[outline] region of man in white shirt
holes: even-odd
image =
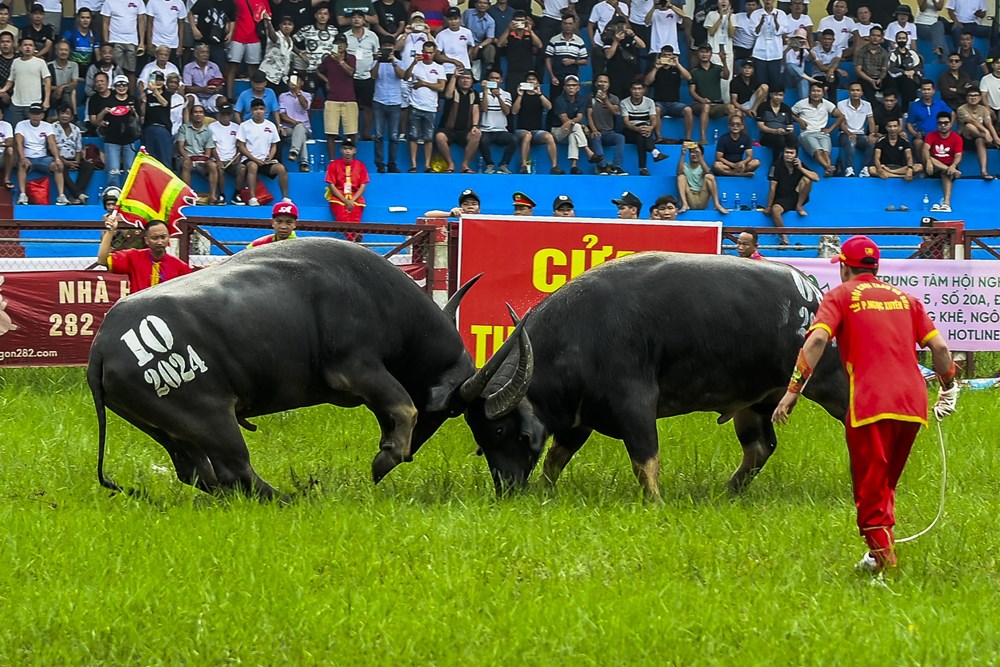
[[[486,165],[485,173],[490,174],[495,173],[510,174],[509,165],[518,147],[516,136],[507,130],[507,119],[511,112],[512,95],[502,88],[502,76],[500,72],[492,71],[482,85],[483,92],[480,107],[480,124],[481,136],[479,150]],[[490,148],[494,143],[504,145],[504,152],[498,167],[494,163]]]
[[[782,67],[784,56],[784,36],[787,32],[787,15],[781,10],[776,8],[774,0],[764,0],[763,7],[750,14],[750,22],[754,27],[756,38],[752,52],[758,81],[772,88],[779,88],[784,86],[784,78]]]
[[[840,152],[837,165],[839,175],[850,177],[855,175],[854,165],[856,150],[864,150],[864,162],[861,172],[862,178],[869,175],[868,168],[873,162],[874,148],[877,138],[874,116],[871,104],[863,98],[863,89],[859,83],[852,83],[849,87],[849,98],[838,103],[837,108],[843,116],[839,140]]]
[[[820,83],[811,83],[809,91],[809,97],[798,102],[792,107],[793,117],[801,126],[800,145],[824,167],[826,176],[834,175],[835,169],[830,158],[832,150],[831,134],[843,117],[841,111],[831,102],[824,98],[824,86]],[[837,122],[827,128],[831,116],[835,117]]]
[[[984,102],[996,113],[1000,113],[1000,58],[994,58],[990,65],[992,72],[982,77],[979,84],[979,88],[984,96]]]
[[[989,26],[980,24],[979,20],[987,16],[985,0],[949,0],[946,10],[952,23],[952,35],[954,43],[958,44],[960,38],[963,33],[969,33],[976,37],[990,37],[991,31]]]
[[[444,65],[445,73],[449,76],[453,74],[457,68],[462,69],[471,68],[470,50],[475,46],[475,41],[471,31],[461,25],[462,17],[461,10],[456,7],[451,7],[445,14],[447,26],[434,37],[439,49],[438,61]]]
[[[22,37],[20,43],[21,57],[13,61],[7,82],[0,89],[0,93],[12,93],[7,115],[9,121],[14,127],[27,117],[28,107],[38,102],[47,109],[50,105],[51,87],[51,72],[43,60],[34,56],[35,44],[31,37]]]
[[[751,15],[758,10],[760,5],[757,0],[745,0],[744,11],[734,14],[732,20],[735,27],[732,40],[735,62],[740,62],[752,57],[753,48],[757,37],[756,24],[752,22]]]
[[[854,20],[846,16],[847,10],[847,3],[843,0],[836,0],[833,5],[833,15],[824,17],[819,24],[817,31],[821,33],[828,28],[834,32],[834,41],[833,48],[839,57],[850,58],[854,55],[851,42],[855,28]]]
[[[140,0],[105,0],[101,12],[104,18],[102,44],[112,44],[115,63],[128,75],[131,90],[135,90],[137,66],[137,56],[145,52],[146,18],[145,4]]]
[[[605,73],[606,63],[602,35],[606,27],[617,15],[627,19],[630,13],[630,6],[623,0],[603,0],[594,6],[591,12],[587,26],[590,44],[592,45],[591,58],[593,74],[594,79],[600,74]]]
[[[34,103],[29,106],[28,113],[29,119],[20,121],[15,128],[15,141],[17,152],[21,157],[18,167],[19,205],[25,205],[29,203],[26,191],[26,177],[29,172],[36,172],[46,174],[53,173],[58,195],[56,205],[65,205],[69,203],[64,193],[63,163],[60,159],[53,126],[42,120],[46,109],[39,103]]]
[[[646,24],[651,26],[649,45],[650,53],[660,53],[663,46],[668,45],[673,48],[673,53],[680,53],[678,37],[678,27],[686,17],[681,6],[674,5],[670,0],[655,0],[645,17]]]
[[[357,9],[351,13],[350,24],[350,30],[346,33],[347,43],[347,53],[355,57],[354,87],[357,103],[363,117],[364,130],[363,139],[370,140],[373,128],[372,108],[374,96],[375,83],[372,78],[371,71],[374,63],[375,55],[379,52],[380,42],[376,33],[366,27],[366,12]]]
[[[275,158],[280,140],[278,128],[270,121],[265,119],[266,105],[262,99],[254,99],[251,103],[251,119],[240,124],[237,136],[237,147],[247,169],[246,178],[249,195],[246,204],[257,207],[259,203],[255,195],[258,175],[278,179],[282,197],[286,201],[291,201],[288,197],[288,178],[286,168]]]
[[[176,53],[176,59],[179,63],[183,55],[183,46],[181,38],[184,33],[184,24],[189,12],[184,0],[148,0],[146,7],[146,12],[149,18],[146,20],[147,28],[146,42],[152,48],[165,47]]]
[[[410,108],[408,122],[409,149],[411,161],[410,173],[417,173],[417,145],[424,145],[424,172],[431,173],[431,159],[439,94],[445,90],[446,78],[443,65],[434,62],[437,55],[437,45],[433,42],[427,41],[422,44],[420,59],[415,58],[405,71],[403,79],[410,82]]]
[[[238,157],[238,136],[239,126],[232,122],[234,111],[232,105],[228,103],[223,103],[218,106],[216,121],[208,126],[213,135],[214,146],[213,157],[219,166],[218,171],[218,193],[225,198],[225,178],[226,174],[234,176],[236,186],[230,203],[237,205],[245,204],[240,197],[240,191],[244,183],[246,172],[246,167]]]
[[[4,186],[12,190],[11,174],[14,164],[14,132],[12,127],[9,122],[2,120],[3,116],[2,110],[0,110],[0,166],[3,170],[4,176]]]
[[[144,92],[151,77],[154,72],[159,72],[165,80],[170,73],[181,74],[176,65],[170,61],[172,47],[164,46],[157,46],[155,52],[155,56],[154,60],[146,64],[142,69],[138,78],[138,87],[140,94]],[[154,0],[158,2],[162,0]]]

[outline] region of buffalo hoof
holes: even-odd
[[[379,451],[379,453],[372,462],[372,475],[373,481],[376,485],[391,471],[402,462],[402,458],[389,449]]]

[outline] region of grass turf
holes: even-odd
[[[842,428],[817,407],[804,402],[779,434],[779,450],[749,490],[734,500],[723,488],[740,455],[731,426],[717,427],[711,414],[660,421],[664,506],[645,508],[621,443],[594,436],[568,467],[555,494],[536,486],[521,496],[498,501],[464,422],[453,420],[377,488],[367,475],[377,448],[377,425],[368,411],[316,408],[262,418],[247,439],[259,474],[285,491],[315,483],[292,506],[264,505],[241,498],[213,498],[177,483],[164,449],[115,416],[110,419],[107,471],[118,483],[145,487],[151,498],[110,497],[96,482],[96,424],[82,369],[5,370],[0,383],[0,515],[5,568],[0,569],[0,664],[441,664],[610,665],[642,660],[653,664],[986,664],[996,660],[998,522],[995,501],[998,473],[993,392],[963,393],[957,414],[944,423],[950,457],[948,509],[942,524],[915,544],[900,546],[901,568],[886,590],[869,586],[851,572],[864,547],[856,533]],[[910,535],[929,523],[937,508],[940,460],[935,429],[923,431],[900,485],[897,534]]]

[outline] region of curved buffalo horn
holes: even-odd
[[[533,360],[533,352],[527,331],[522,331],[518,337],[519,345],[519,356],[517,366],[509,380],[498,390],[486,397],[485,412],[487,419],[493,420],[503,416],[510,412],[526,396],[533,374],[534,367]]]
[[[510,304],[506,303],[507,308],[513,322],[516,326],[520,323],[520,319],[516,312]]]
[[[458,391],[464,402],[469,403],[480,396],[492,378],[500,368],[513,349],[516,341],[523,336],[523,329],[528,318],[524,317],[501,347],[486,363],[478,372],[463,383]]]
[[[483,273],[480,273],[472,278],[459,288],[446,304],[443,308],[443,312],[448,316],[453,323],[457,325],[457,311],[462,299],[471,287],[482,277]]]

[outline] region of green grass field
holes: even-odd
[[[733,431],[704,413],[660,422],[664,506],[645,507],[621,443],[595,436],[568,467],[556,494],[537,486],[515,498],[498,500],[464,423],[455,419],[377,488],[369,480],[369,465],[377,449],[377,425],[368,411],[316,408],[262,418],[247,441],[261,476],[287,492],[318,482],[290,507],[211,497],[177,483],[164,449],[115,416],[110,419],[108,473],[120,484],[148,488],[151,500],[109,495],[96,481],[96,423],[83,369],[3,370],[0,379],[0,516],[3,546],[0,574],[0,664],[509,665],[861,665],[971,665],[1000,663],[1000,618],[996,611],[1000,533],[997,491],[999,476],[994,392],[965,393],[945,429],[950,455],[948,508],[942,525],[915,543],[900,547],[901,568],[887,590],[870,586],[851,571],[864,546],[856,532],[842,427],[805,401],[780,434],[779,450],[746,494],[732,500],[723,488],[740,455]],[[898,499],[899,537],[914,533],[928,524],[937,509],[940,460],[936,430],[922,432],[903,478]]]

